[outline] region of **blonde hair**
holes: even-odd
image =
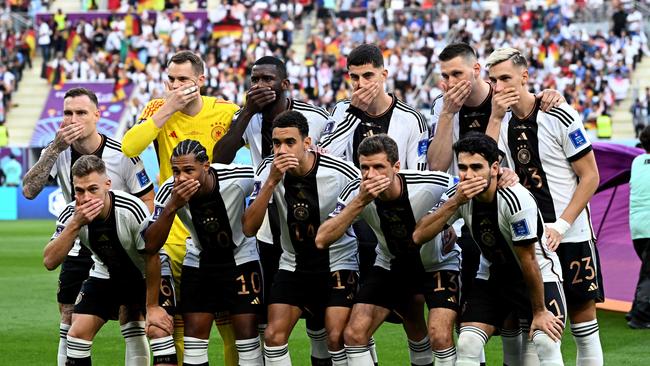
[[[511,60],[513,65],[522,67],[527,68],[528,64],[526,59],[520,51],[514,48],[504,47],[496,50],[490,54],[486,61],[486,67],[488,68],[506,61]]]

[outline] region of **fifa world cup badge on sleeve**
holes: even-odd
[[[578,129],[574,131],[569,133],[569,137],[573,145],[576,149],[583,145],[587,143],[587,141],[584,135],[580,129]]]
[[[143,187],[150,183],[150,180],[145,170],[144,169],[142,170],[136,174],[139,182],[140,186]]]
[[[526,220],[522,218],[522,220],[516,222],[512,224],[513,231],[515,235],[519,237],[526,236],[530,234],[530,231]]]
[[[428,145],[428,140],[426,139],[419,141],[418,146],[418,156],[422,156],[426,154],[427,153]]]

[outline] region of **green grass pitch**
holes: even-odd
[[[42,249],[47,242],[54,229],[54,221],[1,221],[0,226],[0,350],[0,364],[23,365],[55,365],[58,336],[59,317],[55,298],[58,271],[48,272],[42,265]],[[642,366],[650,364],[650,331],[628,330],[622,314],[599,310],[599,318],[606,365]],[[405,336],[400,326],[385,324],[375,336],[381,365],[408,365],[408,354]],[[93,361],[95,365],[123,365],[124,345],[116,322],[110,322],[100,332],[93,345]],[[301,321],[290,339],[290,350],[294,365],[309,365],[309,342],[304,330],[304,325]],[[502,365],[500,340],[496,336],[488,344],[486,350],[489,365]],[[210,362],[214,365],[222,364],[221,343],[215,328],[210,347]],[[575,365],[575,349],[572,338],[568,335],[564,337],[563,352],[566,365]]]

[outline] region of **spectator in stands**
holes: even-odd
[[[3,163],[2,168],[4,172],[5,176],[5,180],[4,185],[11,187],[17,187],[21,185],[22,175],[22,168],[21,164],[17,160],[13,152],[8,156],[8,160]]]
[[[627,314],[628,326],[635,329],[650,329],[650,228],[648,224],[650,220],[650,126],[644,129],[640,136],[640,141],[645,153],[635,158],[632,164],[630,182],[630,230],[635,250],[641,261],[641,267],[634,300],[631,311]]]

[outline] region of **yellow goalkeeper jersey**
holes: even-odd
[[[172,176],[170,157],[174,148],[180,141],[187,139],[198,140],[207,150],[208,156],[212,161],[212,150],[217,141],[227,132],[233,119],[233,115],[238,111],[239,107],[233,103],[212,97],[202,96],[203,104],[202,110],[196,116],[189,116],[179,111],[173,114],[167,122],[160,129],[155,125],[152,118],[153,114],[164,104],[164,100],[158,99],[151,100],[145,107],[139,119],[139,123],[131,128],[125,135],[122,141],[122,149],[127,156],[132,157],[139,155],[150,143],[154,141],[160,168],[159,184]],[[189,232],[185,229],[177,216],[165,244],[185,245],[185,239],[189,236]],[[182,260],[182,258],[171,258],[177,260]]]

